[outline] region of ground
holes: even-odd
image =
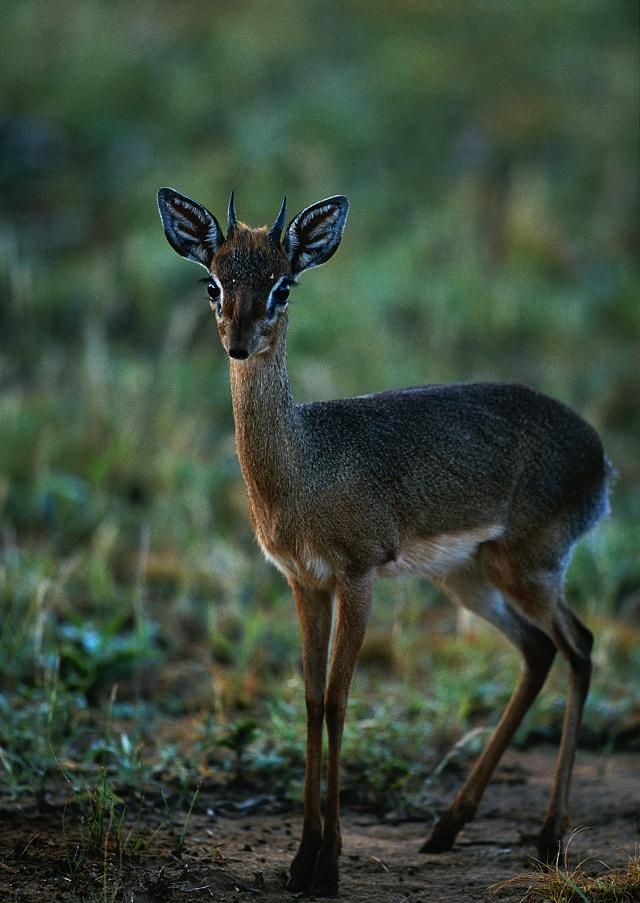
[[[0,813],[0,901],[23,903],[66,901],[179,901],[214,900],[218,903],[243,903],[248,900],[287,901],[293,897],[284,890],[287,868],[295,849],[300,826],[300,812],[282,811],[278,801],[268,797],[222,801],[202,793],[190,818],[181,853],[176,855],[176,837],[185,821],[182,812],[171,831],[166,813],[159,805],[155,825],[145,815],[142,850],[134,855],[130,843],[122,856],[113,853],[116,825],[107,834],[107,847],[88,852],[78,845],[78,825],[72,809],[61,809],[52,803],[36,807],[35,801],[6,804]],[[491,895],[490,886],[532,869],[533,839],[546,803],[554,761],[553,749],[508,753],[487,792],[476,820],[466,827],[452,853],[436,856],[419,854],[418,849],[427,832],[423,822],[390,823],[366,812],[344,811],[340,901],[344,903],[445,903],[496,900],[517,903],[526,891],[526,882]],[[572,826],[585,828],[572,838],[568,852],[572,865],[589,857],[616,866],[637,852],[640,844],[640,788],[638,755],[631,754],[599,755],[580,751],[574,774]]]

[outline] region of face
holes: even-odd
[[[286,309],[293,280],[287,258],[281,250],[270,243],[265,230],[251,230],[240,227],[212,259],[207,290],[222,345],[231,358],[241,360],[270,351],[281,333],[286,329]]]
[[[269,353],[286,329],[289,291],[301,273],[324,263],[334,254],[340,243],[349,208],[347,199],[340,195],[325,199],[303,210],[293,218],[282,238],[286,200],[272,228],[251,229],[236,221],[232,192],[228,215],[228,233],[225,237],[216,218],[202,205],[170,188],[162,188],[158,194],[158,206],[167,240],[177,253],[205,268],[208,273],[208,294],[223,347],[231,358],[241,360]]]

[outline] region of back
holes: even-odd
[[[299,406],[304,425],[306,474],[315,473],[333,498],[343,489],[353,498],[397,508],[396,516],[413,521],[418,530],[437,533],[470,528],[480,523],[505,522],[514,508],[521,516],[543,520],[569,504],[583,531],[600,515],[605,463],[601,443],[595,430],[565,405],[523,386],[500,383],[469,383],[420,387]],[[327,474],[331,474],[331,486],[327,486]]]

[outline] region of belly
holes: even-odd
[[[395,553],[395,557],[384,564],[373,568],[376,575],[381,577],[409,575],[424,576],[437,582],[443,580],[449,574],[471,561],[482,543],[500,536],[503,531],[502,525],[492,524],[460,532],[435,535],[425,538],[416,538],[403,542]],[[311,588],[330,590],[335,586],[336,574],[326,559],[315,550],[305,546],[292,552],[257,535],[258,541],[266,558],[287,577]]]
[[[503,530],[502,525],[488,525],[471,530],[437,535],[426,538],[416,538],[403,543],[392,560],[377,568],[378,576],[398,576],[404,574],[424,576],[436,581],[444,579],[449,573],[462,567],[473,558],[480,544],[500,536]]]

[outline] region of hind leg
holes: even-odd
[[[570,667],[569,689],[551,797],[538,841],[538,855],[544,861],[554,861],[561,851],[563,835],[569,822],[569,796],[572,770],[584,706],[589,688],[591,672],[591,653],[593,638],[591,633],[565,605],[561,604],[555,610],[553,624],[553,636],[558,648]]]
[[[544,632],[538,629],[510,605],[484,575],[480,562],[476,561],[473,567],[450,574],[443,588],[451,598],[495,625],[520,651],[523,657],[523,667],[521,675],[505,710],[493,734],[451,806],[435,825],[428,839],[421,848],[422,852],[436,853],[451,849],[459,830],[473,817],[494,769],[521,722],[543,685],[555,656],[555,645]]]
[[[564,567],[560,564],[551,568],[548,544],[537,549],[538,567],[534,567],[535,560],[530,547],[526,553],[494,547],[487,548],[487,568],[494,583],[508,594],[514,606],[549,636],[569,666],[569,687],[560,745],[550,800],[538,843],[538,853],[541,859],[552,862],[560,852],[563,834],[569,821],[568,810],[571,775],[584,706],[589,688],[591,669],[592,634],[568,608],[564,599],[563,587]]]

